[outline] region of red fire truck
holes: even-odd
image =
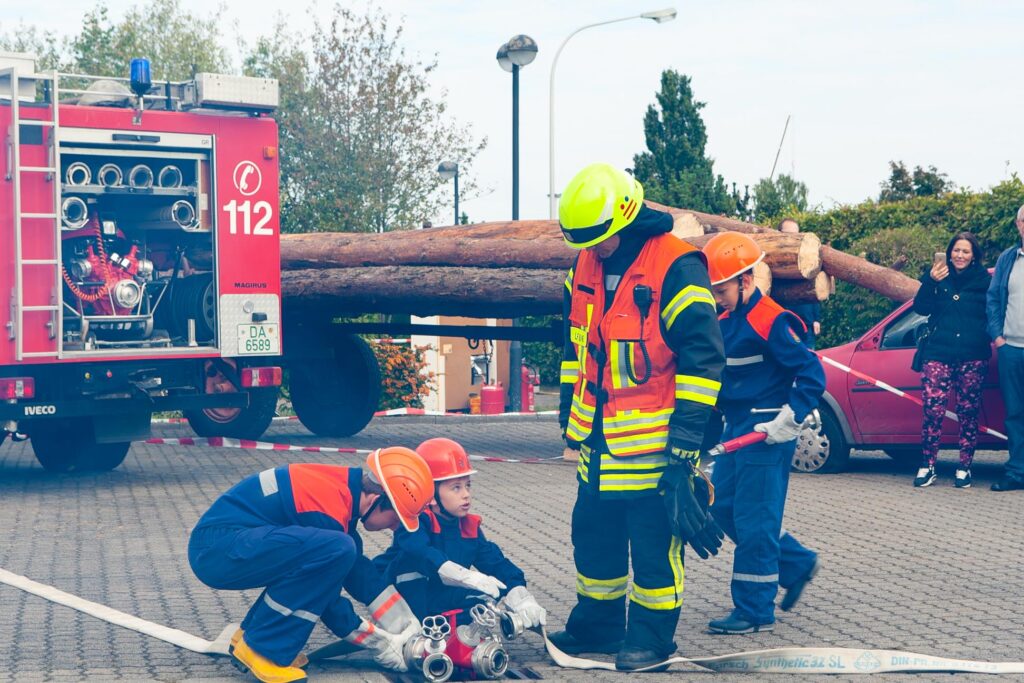
[[[199,73],[187,83],[151,83],[146,60],[133,60],[130,79],[36,73],[31,56],[0,53],[0,129],[4,135],[4,152],[0,157],[0,297],[0,439],[29,437],[37,459],[49,471],[112,469],[122,462],[132,441],[149,435],[152,412],[182,410],[197,434],[259,438],[273,417],[283,368],[280,271],[277,126],[270,116],[278,101],[276,80]],[[372,406],[339,422],[331,417],[345,399],[316,400],[315,394],[335,380],[323,356],[366,359],[367,347],[350,336],[328,347],[308,338],[294,347],[295,407],[302,407],[311,428],[324,434],[358,432],[372,416]],[[375,383],[375,361],[362,371],[367,384]]]

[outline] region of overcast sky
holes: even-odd
[[[672,68],[691,76],[696,97],[708,104],[703,113],[716,170],[730,183],[752,185],[769,174],[787,115],[793,115],[778,167],[809,185],[811,203],[826,208],[875,196],[893,158],[910,165],[935,165],[959,185],[983,190],[1021,169],[1024,101],[1024,3],[1015,1],[813,0],[721,0],[677,3],[678,19],[665,24],[636,20],[586,30],[572,39],[559,60],[556,81],[556,187],[559,192],[577,168],[598,159],[629,168],[634,154],[644,149],[642,116],[657,92],[661,70]],[[581,25],[671,6],[673,0],[507,0],[385,0],[380,7],[406,22],[405,46],[411,54],[439,61],[431,80],[438,92],[445,91],[451,114],[490,142],[471,170],[483,190],[474,198],[463,198],[462,207],[474,221],[508,219],[511,209],[511,75],[501,70],[494,59],[497,48],[515,33],[529,34],[540,45],[537,60],[521,72],[521,218],[547,217],[549,76],[554,55],[563,38]],[[2,2],[0,30],[9,30],[21,20],[63,33],[77,32],[79,18],[95,4],[79,0],[52,0],[36,3]],[[248,39],[269,31],[283,3],[267,0],[227,3],[226,43],[233,44],[235,31]],[[302,0],[291,0],[290,24],[299,29],[329,14],[330,3],[322,2],[307,11]],[[184,8],[205,14],[211,0],[180,0]],[[116,18],[135,2],[129,0],[108,0],[107,5]],[[450,211],[433,218],[435,225],[450,222]],[[342,2],[360,11],[367,4]]]

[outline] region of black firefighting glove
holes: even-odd
[[[699,474],[693,461],[688,459],[681,461],[672,461],[661,477],[658,488],[666,508],[672,534],[691,546],[694,551],[703,559],[716,555],[722,544],[724,534],[712,517],[709,511],[710,501],[710,488],[705,478]]]

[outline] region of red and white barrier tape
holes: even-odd
[[[508,412],[493,414],[473,414],[457,412],[450,412],[436,411],[417,408],[396,408],[374,412],[374,417],[407,416],[421,416],[425,415],[436,416],[463,417],[467,416],[478,417],[496,417],[539,415],[557,415],[557,411],[515,412]],[[151,420],[151,424],[188,424],[188,419],[180,417],[173,418],[155,418]],[[297,416],[278,416],[273,418],[273,422],[292,421],[300,420]]]
[[[923,407],[923,401],[887,383],[853,369],[818,352],[818,357],[826,363],[888,392],[908,400]],[[1004,440],[1009,440],[1006,435],[991,428],[983,425],[979,425],[979,430],[988,434]],[[959,418],[953,411],[945,410],[945,417],[959,423]]]
[[[357,454],[369,454],[370,450],[345,447],[303,446],[297,445],[222,437],[197,437],[163,438],[157,437],[148,439],[142,443],[159,445],[197,446],[282,451],[324,453]],[[561,455],[545,458],[506,458],[495,456],[472,455],[468,458],[475,461],[532,464],[548,462],[562,462]]]
[[[263,450],[354,454],[362,452],[368,453],[369,451],[343,447],[301,446],[287,444],[221,437],[182,437],[180,438],[154,438],[146,439],[143,443],[163,445],[200,446]]]

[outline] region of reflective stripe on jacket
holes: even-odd
[[[617,294],[606,312],[602,262],[588,250],[581,251],[571,279],[570,339],[576,350],[578,368],[571,363],[563,364],[563,374],[570,377],[577,372],[565,437],[581,444],[593,431],[598,405],[602,406],[602,431],[610,454],[623,457],[665,452],[669,436],[669,422],[675,407],[677,392],[689,396],[698,394],[703,388],[693,386],[691,378],[676,375],[676,356],[663,337],[660,318],[662,286],[668,270],[679,257],[696,249],[671,235],[665,234],[650,238],[623,276],[616,290]],[[634,299],[634,288],[643,284],[651,289],[652,303],[641,325],[641,316]],[[642,338],[647,354],[646,359],[639,342]],[[687,304],[682,298],[679,303],[680,312]],[[641,385],[636,379],[648,378]]]

